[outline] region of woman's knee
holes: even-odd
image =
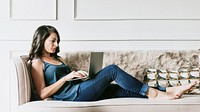
[[[113,69],[119,69],[119,67],[118,66],[114,64],[111,64],[107,66],[108,68]]]

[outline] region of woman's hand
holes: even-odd
[[[87,72],[83,70],[78,70],[80,71],[76,71],[84,76],[82,77],[87,77],[88,75],[88,73]]]
[[[73,71],[64,77],[65,81],[70,81],[77,78],[82,78],[87,76],[86,72],[80,71]]]

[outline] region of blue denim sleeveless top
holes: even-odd
[[[43,61],[44,65],[44,74],[46,86],[48,86],[54,83],[63,77],[71,72],[71,70],[68,66],[63,63],[61,65],[57,65],[51,64],[47,62]],[[56,93],[51,96],[54,100],[72,101],[75,99],[78,93],[77,94],[79,86],[78,82],[77,84],[72,81],[69,81],[65,83]]]

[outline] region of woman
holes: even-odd
[[[29,54],[29,59],[32,63],[31,64],[32,66],[31,71],[34,84],[39,95],[42,100],[46,98],[51,97],[55,100],[72,101],[93,101],[110,98],[129,97],[136,97],[153,99],[170,100],[176,99],[181,97],[184,93],[193,87],[197,83],[191,83],[187,85],[183,86],[171,87],[163,88],[165,87],[155,88],[150,87],[147,85],[142,83],[122,70],[116,65],[110,65],[106,67],[96,74],[94,78],[81,82],[73,81],[74,78],[78,78],[82,77],[86,74],[75,71],[72,71],[64,62],[62,58],[57,55],[59,51],[59,47],[60,37],[58,31],[54,27],[50,26],[43,25],[38,28],[35,32],[32,43],[32,47]],[[112,81],[114,81],[118,84],[111,84]]]

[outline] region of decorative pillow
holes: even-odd
[[[193,88],[186,93],[187,94],[200,94],[200,82],[199,84],[200,78],[200,71],[199,67],[194,67],[195,66],[191,67],[182,67],[177,70],[173,70],[165,69],[167,70],[155,69],[151,69],[149,68],[145,69],[145,73],[144,82],[150,86],[153,87],[167,87],[178,86],[188,84],[192,82],[196,81],[197,83]]]

